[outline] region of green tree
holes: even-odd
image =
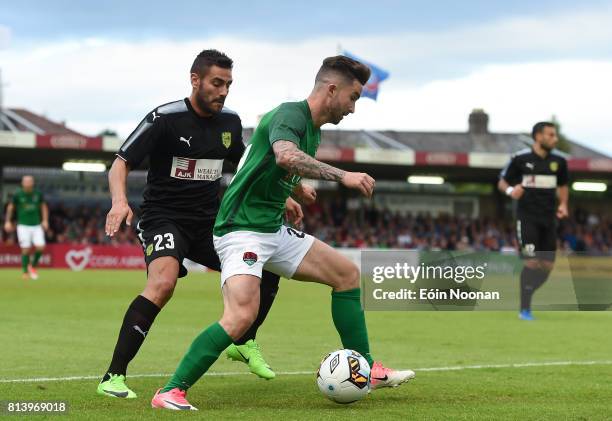
[[[99,136],[112,136],[117,137],[117,132],[111,129],[106,129],[104,130],[97,135]]]

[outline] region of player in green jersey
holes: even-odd
[[[6,232],[12,232],[15,228],[11,221],[13,216],[13,213],[16,209],[17,229],[17,235],[22,254],[22,261],[23,279],[38,279],[38,275],[36,269],[45,247],[45,236],[44,231],[48,231],[48,218],[49,214],[47,205],[41,192],[34,188],[34,177],[27,175],[22,177],[21,188],[16,191],[11,202],[7,206],[4,228]]]
[[[373,360],[370,351],[364,312],[360,303],[359,270],[350,260],[333,248],[309,235],[282,224],[285,200],[295,190],[300,188],[301,177],[339,182],[349,188],[358,189],[365,197],[371,197],[375,184],[374,179],[365,173],[347,172],[314,159],[321,137],[320,127],[327,123],[337,124],[347,115],[355,111],[355,105],[371,72],[366,66],[345,56],[325,58],[316,78],[314,89],[305,101],[284,103],[263,117],[243,155],[237,171],[223,198],[214,229],[215,248],[221,261],[221,282],[225,310],[221,319],[204,330],[194,341],[169,382],[154,395],[152,407],[179,410],[195,410],[185,398],[186,390],[200,378],[216,360],[222,351],[247,329],[256,317],[259,303],[259,287],[263,268],[286,278],[325,284],[332,288],[332,318],[344,347],[361,353],[371,366],[371,388],[396,386],[414,377],[412,370],[392,370]]]

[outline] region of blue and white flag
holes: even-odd
[[[345,50],[342,54],[353,59],[357,60],[362,63],[368,66],[371,71],[371,75],[365,86],[363,88],[362,93],[362,97],[367,97],[376,100],[377,98],[380,83],[389,77],[390,73],[371,63],[361,59],[357,57]]]

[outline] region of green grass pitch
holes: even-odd
[[[128,383],[140,396],[130,401],[100,397],[94,393],[99,377],[107,367],[124,311],[144,284],[144,273],[132,271],[84,271],[40,270],[40,281],[22,281],[18,270],[0,270],[0,334],[2,350],[0,362],[0,401],[24,400],[37,401],[67,400],[70,412],[61,416],[27,416],[22,419],[163,419],[178,418],[291,420],[296,419],[387,419],[468,420],[477,419],[538,420],[612,420],[612,312],[556,312],[536,313],[536,323],[519,322],[516,312],[367,312],[367,318],[373,355],[392,367],[416,369],[417,379],[396,389],[376,391],[361,402],[346,406],[332,403],[319,394],[315,381],[316,368],[324,354],[341,346],[331,321],[329,288],[283,280],[274,307],[257,337],[265,355],[279,375],[268,383],[248,373],[244,365],[221,358],[211,369],[215,375],[203,377],[189,392],[189,400],[201,410],[196,413],[178,413],[150,409],[150,399],[155,390],[163,385],[196,334],[220,316],[221,298],[217,274],[191,274],[180,281],[172,300],[158,317],[139,355],[133,360],[128,373]]]

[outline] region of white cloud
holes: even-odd
[[[378,103],[360,99],[357,113],[349,118],[344,126],[353,128],[370,127],[381,129],[437,130],[448,131],[467,130],[467,117],[472,108],[483,108],[490,114],[490,129],[499,132],[529,132],[532,125],[537,121],[550,119],[553,114],[560,120],[563,130],[570,138],[595,148],[612,154],[612,121],[609,117],[612,101],[612,84],[608,81],[612,70],[612,61],[569,61],[487,66],[465,77],[431,82],[415,88],[403,87],[390,81],[382,91]]]
[[[376,63],[382,63],[394,73],[422,81],[427,79],[433,75],[454,76],[466,70],[473,70],[484,63],[505,62],[525,62],[551,59],[560,60],[571,58],[599,58],[612,56],[610,48],[612,41],[612,7],[608,6],[604,8],[528,17],[522,16],[452,28],[435,32],[400,32],[392,35],[359,37],[342,41],[343,45]]]
[[[608,81],[612,68],[612,59],[605,56],[612,41],[612,26],[603,24],[612,20],[612,9],[603,11],[544,17],[540,19],[518,18],[429,34],[411,33],[341,40],[346,48],[392,71],[391,78],[382,85],[379,101],[360,100],[356,114],[347,118],[340,127],[409,130],[465,130],[470,109],[484,107],[491,117],[491,129],[499,131],[527,131],[534,122],[556,114],[570,137],[612,154],[612,143],[608,141],[612,125],[607,115],[612,101],[612,85]],[[254,125],[258,116],[284,100],[304,98],[310,91],[315,73],[322,58],[335,53],[337,38],[325,37],[297,42],[273,42],[222,37],[180,42],[156,40],[140,43],[102,39],[91,39],[0,51],[4,80],[10,84],[5,93],[5,100],[8,105],[28,108],[58,120],[68,119],[68,125],[91,134],[110,127],[125,137],[154,106],[189,95],[190,89],[188,75],[191,63],[197,51],[211,46],[228,52],[235,59],[234,84],[226,105],[241,113],[245,125]],[[598,60],[583,58],[582,51],[602,51]],[[541,59],[551,51],[578,58],[572,60],[558,57]],[[411,78],[412,71],[421,73],[420,77]]]

